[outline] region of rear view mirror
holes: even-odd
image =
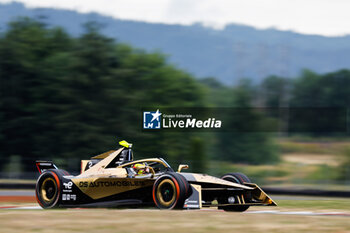
[[[187,169],[190,167],[186,164],[180,164],[178,167],[178,172],[181,172],[182,169]]]

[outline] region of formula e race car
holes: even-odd
[[[273,206],[277,204],[259,187],[250,181],[248,177],[241,173],[229,173],[219,178],[204,174],[189,173],[181,172],[182,169],[187,169],[188,165],[180,165],[176,173],[165,160],[161,158],[142,159],[134,161],[131,145],[125,141],[120,141],[121,148],[95,156],[88,160],[81,160],[81,175],[73,176],[63,170],[57,168],[51,161],[36,161],[36,166],[41,174],[36,182],[36,195],[39,205],[44,208],[95,207],[116,207],[120,206],[129,207],[155,206],[161,209],[199,209],[205,207],[216,207],[228,211],[245,211],[251,206]]]

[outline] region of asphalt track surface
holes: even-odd
[[[248,214],[261,214],[282,215],[291,215],[312,216],[326,216],[345,217],[350,217],[350,214],[346,213],[338,212],[324,212],[302,211],[289,211],[267,210],[265,211],[263,210],[259,211],[247,211],[243,213]],[[32,205],[34,206],[2,206],[1,205],[0,210],[43,210],[40,206],[36,205]],[[211,209],[203,209],[199,210],[189,210],[192,211],[201,211],[220,212],[224,212],[223,210]],[[125,210],[126,209],[120,211],[159,211],[161,210],[141,209],[137,209]],[[79,209],[84,209],[82,208],[76,208]]]
[[[291,211],[269,210],[260,210],[256,211],[247,211],[243,213],[250,214],[260,214],[283,215],[292,215],[313,216],[335,216],[350,217],[350,213],[336,212],[325,212],[303,211]],[[2,198],[9,198],[28,198],[35,199],[35,194],[34,190],[0,190],[0,202]],[[12,206],[0,206],[0,210],[44,210],[40,206],[36,205],[29,205],[31,206],[26,205],[22,206],[18,205],[14,205]],[[277,200],[325,200],[328,198],[314,197],[292,196],[272,196],[272,199]],[[202,209],[200,210],[192,210],[195,211],[214,211],[223,212],[223,210],[211,209]],[[139,211],[136,209],[133,209],[129,211]],[[145,211],[145,209],[138,209],[141,211]],[[157,210],[148,210],[151,211],[159,211]],[[120,210],[123,211],[127,211],[129,210]]]
[[[33,190],[17,190],[19,191],[15,190],[0,190],[0,196],[35,196],[35,191]]]

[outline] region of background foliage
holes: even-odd
[[[78,37],[73,37],[60,28],[50,28],[38,21],[26,18],[22,18],[9,24],[7,31],[0,36],[0,156],[2,169],[9,169],[6,164],[11,163],[25,171],[33,171],[35,159],[53,159],[68,169],[77,169],[79,165],[78,160],[115,148],[119,139],[124,139],[134,144],[136,157],[162,156],[173,163],[192,161],[194,171],[205,171],[209,159],[252,164],[271,163],[279,161],[278,149],[272,137],[278,133],[256,133],[263,127],[269,124],[274,115],[264,115],[251,107],[286,107],[290,106],[317,107],[344,107],[349,106],[350,71],[345,70],[321,75],[306,70],[294,80],[276,76],[269,76],[260,83],[253,83],[244,78],[234,87],[222,84],[212,77],[198,80],[188,73],[170,64],[166,56],[158,52],[149,53],[118,42],[99,33],[100,24],[90,23],[84,25],[85,33]],[[156,133],[143,133],[139,124],[134,122],[141,122],[141,108],[161,108],[162,107],[232,107],[232,117],[226,119],[233,128],[249,129],[252,133],[189,133],[160,131]],[[235,108],[249,109],[242,115]]]

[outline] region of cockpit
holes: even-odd
[[[173,172],[173,170],[170,166],[164,159],[160,158],[155,158],[151,159],[148,159],[135,161],[128,163],[120,165],[119,167],[127,169],[128,177],[133,178],[140,178],[156,176],[160,175],[166,172]]]

